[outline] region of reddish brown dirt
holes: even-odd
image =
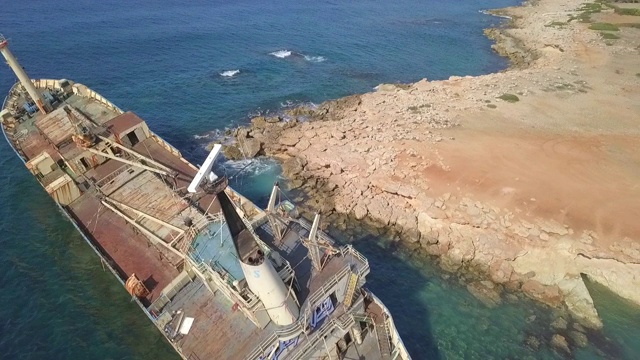
[[[511,131],[507,129],[486,131],[475,129],[456,129],[456,141],[445,141],[441,145],[438,152],[449,169],[445,170],[435,165],[428,168],[425,173],[435,194],[449,191],[454,193],[459,192],[502,208],[516,209],[520,216],[551,218],[566,224],[575,230],[594,229],[602,241],[626,236],[637,238],[640,234],[640,185],[640,137],[615,135],[571,136],[518,131]]]

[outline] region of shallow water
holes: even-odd
[[[332,1],[197,1],[183,2],[163,0],[142,3],[113,0],[94,2],[29,0],[2,3],[0,30],[12,41],[11,48],[32,77],[69,78],[88,85],[124,109],[132,109],[148,121],[151,128],[179,148],[193,162],[204,160],[204,145],[213,132],[247,122],[248,115],[262,111],[277,111],[284,105],[311,101],[315,103],[356,92],[364,92],[383,82],[404,82],[492,72],[506,67],[506,61],[493,54],[481,30],[501,20],[481,14],[478,10],[515,4],[508,0],[440,2],[415,0],[342,2]],[[0,145],[0,250],[0,357],[39,359],[126,359],[137,358],[176,359],[176,355],[111,274],[103,270],[101,263],[3,141]],[[392,311],[413,358],[541,358],[558,356],[543,346],[537,353],[523,346],[524,337],[532,335],[548,340],[550,312],[529,302],[507,303],[491,310],[470,295],[456,277],[447,278],[427,261],[388,248],[383,238],[356,239],[355,246],[369,258],[373,269],[368,284]],[[630,321],[638,311],[605,296],[601,310],[606,329],[598,344],[603,350],[588,348],[578,354],[580,358],[617,357],[633,358],[640,351],[631,334],[639,332],[640,321]],[[280,169],[270,160],[219,164],[216,170],[232,177],[232,185],[263,206]],[[15,79],[8,69],[0,66],[0,90],[7,91]]]

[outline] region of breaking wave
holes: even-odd
[[[275,160],[268,158],[254,158],[256,159],[233,160],[229,160],[223,163],[222,167],[227,176],[231,177],[242,176],[254,176],[264,174],[273,170],[278,164]]]
[[[237,70],[228,70],[220,73],[220,76],[227,77],[232,77],[240,73],[240,70],[236,69]]]
[[[321,56],[306,55],[301,53],[294,52],[290,50],[279,50],[268,54],[281,59],[290,58],[303,59],[310,62],[314,62],[316,63],[323,62],[327,59],[325,57]]]
[[[325,57],[321,56],[317,56],[303,55],[304,59],[310,62],[323,62],[327,59]]]
[[[203,135],[199,135],[197,134],[193,135],[194,139],[198,140],[201,139],[207,139],[211,137],[209,136],[213,135],[210,133],[208,133]]]
[[[288,50],[278,50],[280,51],[276,51],[269,54],[273,56],[274,56],[278,58],[286,58],[292,55],[292,52]]]

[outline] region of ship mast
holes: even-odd
[[[8,48],[8,40],[0,34],[0,51],[13,71],[14,72],[25,89],[38,108],[43,114],[47,114],[51,109],[50,105],[44,100],[42,96],[37,90],[29,77]]]

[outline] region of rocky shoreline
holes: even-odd
[[[616,170],[640,164],[636,154],[640,137],[640,105],[633,101],[633,93],[640,93],[640,76],[612,77],[631,72],[640,47],[640,30],[632,27],[621,32],[624,36],[613,44],[606,43],[584,23],[567,20],[580,15],[584,5],[576,0],[542,1],[499,11],[511,17],[510,28],[486,30],[486,35],[497,41],[493,49],[512,60],[512,67],[506,72],[476,77],[453,77],[444,81],[420,81],[411,85],[382,84],[375,92],[328,101],[315,108],[304,107],[292,109],[279,117],[255,117],[250,126],[234,130],[235,144],[224,148],[229,159],[267,155],[280,159],[290,187],[305,194],[309,211],[320,211],[337,230],[347,231],[361,220],[412,250],[434,256],[445,271],[465,274],[470,292],[490,306],[500,303],[505,293],[520,293],[552,307],[567,309],[576,324],[555,324],[560,333],[551,339],[555,347],[569,353],[568,337],[572,346],[585,346],[584,328],[597,329],[603,327],[582,277],[603,284],[617,294],[640,305],[640,228],[630,221],[639,212],[640,194],[632,185],[640,176]],[[599,213],[597,205],[616,215],[619,208],[601,201],[600,194],[630,213],[629,217]],[[608,152],[592,150],[615,146],[622,150],[613,157]],[[618,186],[604,187],[609,182],[603,172],[616,179]]]

